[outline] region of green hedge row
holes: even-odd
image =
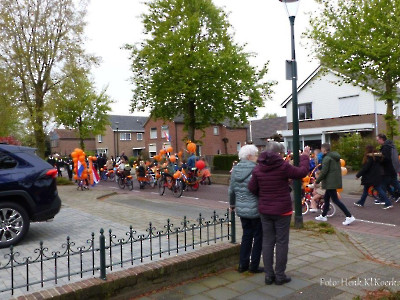
[[[238,155],[229,155],[225,154],[227,155],[215,155],[213,159],[213,162],[214,170],[224,170],[228,171],[231,170],[233,161],[238,161]]]

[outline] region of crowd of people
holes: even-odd
[[[284,155],[285,150],[282,144],[275,142],[268,142],[263,152],[258,155],[258,149],[253,145],[244,145],[239,152],[239,161],[232,166],[230,184],[228,188],[230,207],[240,218],[243,231],[238,268],[239,272],[265,273],[265,284],[269,285],[273,283],[280,285],[290,282],[291,278],[285,273],[288,256],[289,228],[293,211],[291,193],[291,183],[293,179],[301,179],[307,176],[311,170],[316,170],[314,200],[323,198],[324,208],[320,216],[314,218],[319,221],[326,221],[330,200],[342,210],[346,217],[342,224],[349,225],[356,219],[339,198],[337,190],[342,188],[341,158],[339,153],[331,150],[330,144],[322,144],[321,149],[314,152],[311,159],[311,150],[306,146],[300,156],[299,166],[294,166]],[[400,170],[400,163],[397,151],[392,141],[388,140],[384,134],[380,134],[375,138],[381,146],[378,152],[372,144],[366,147],[361,170],[356,174],[356,178],[361,178],[361,184],[365,186],[360,200],[354,204],[358,207],[363,207],[370,187],[373,186],[380,196],[376,203],[383,204],[385,210],[393,207],[392,201],[400,201],[400,186],[396,176]],[[259,267],[262,253],[264,268]],[[316,207],[311,206],[313,212],[318,211]],[[274,265],[274,252],[275,254],[275,268]]]

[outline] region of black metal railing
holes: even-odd
[[[110,228],[107,235],[101,228],[97,246],[95,242],[96,238],[93,232],[91,238],[86,241],[86,245],[78,247],[67,237],[66,242],[61,245],[62,250],[50,252],[41,240],[39,247],[34,250],[34,255],[18,259],[20,253],[14,251],[14,246],[9,247],[10,252],[4,255],[6,262],[0,262],[0,293],[8,291],[13,295],[15,291],[21,289],[29,291],[32,286],[44,287],[45,283],[53,282],[55,285],[68,283],[72,278],[76,279],[83,278],[84,275],[97,276],[105,280],[107,276],[107,270],[112,271],[117,266],[124,267],[128,265],[137,265],[147,261],[152,261],[156,259],[162,259],[162,255],[176,255],[180,252],[194,250],[196,246],[200,247],[226,239],[233,243],[236,243],[235,218],[235,213],[228,210],[221,219],[214,211],[210,221],[205,221],[201,214],[193,224],[185,216],[179,227],[174,227],[169,218],[163,230],[159,231],[150,223],[146,231],[139,235],[130,225],[129,232],[125,233],[126,237],[118,239]]]

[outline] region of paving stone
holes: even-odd
[[[184,299],[191,300],[209,300],[214,298],[212,298],[202,294],[198,294],[200,295],[195,295]]]
[[[257,289],[259,292],[264,294],[264,293],[277,298],[281,298],[294,292],[294,290],[284,285],[278,286],[273,284],[271,285],[267,285],[263,287]]]
[[[213,276],[214,277],[209,277],[205,279],[202,279],[198,282],[201,284],[209,288],[214,288],[218,287],[223,286],[230,283],[231,282],[227,280],[219,277]]]
[[[260,287],[260,286],[262,282],[263,285],[263,283],[261,280],[260,284],[256,284],[256,283],[245,280],[240,280],[227,285],[227,287],[240,293],[241,294],[246,293],[250,291],[254,290]]]
[[[336,296],[342,292],[336,289],[337,288],[322,286],[318,284],[314,284],[310,286],[302,289],[301,289],[282,298],[280,299],[291,300],[293,299],[298,300],[311,300],[330,299],[335,296]]]
[[[176,288],[178,290],[182,293],[186,295],[192,296],[193,295],[199,294],[205,291],[209,290],[209,288],[205,286],[198,282],[192,282],[185,284]]]
[[[204,294],[214,299],[219,300],[225,300],[240,296],[242,294],[226,287],[218,287],[220,288],[213,289],[205,292]]]
[[[278,299],[268,294],[262,293],[260,291],[256,290],[257,291],[252,291],[239,296],[233,299],[242,300],[261,300],[259,299],[268,300]]]

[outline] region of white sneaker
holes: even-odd
[[[345,221],[341,223],[344,225],[348,225],[352,223],[354,220],[355,222],[355,217],[353,216],[350,217],[346,217]]]
[[[309,211],[313,213],[318,212],[318,209],[311,208]]]
[[[317,217],[315,217],[315,220],[319,221],[323,221],[326,222],[327,221],[327,217],[325,215],[325,217],[321,215]]]

